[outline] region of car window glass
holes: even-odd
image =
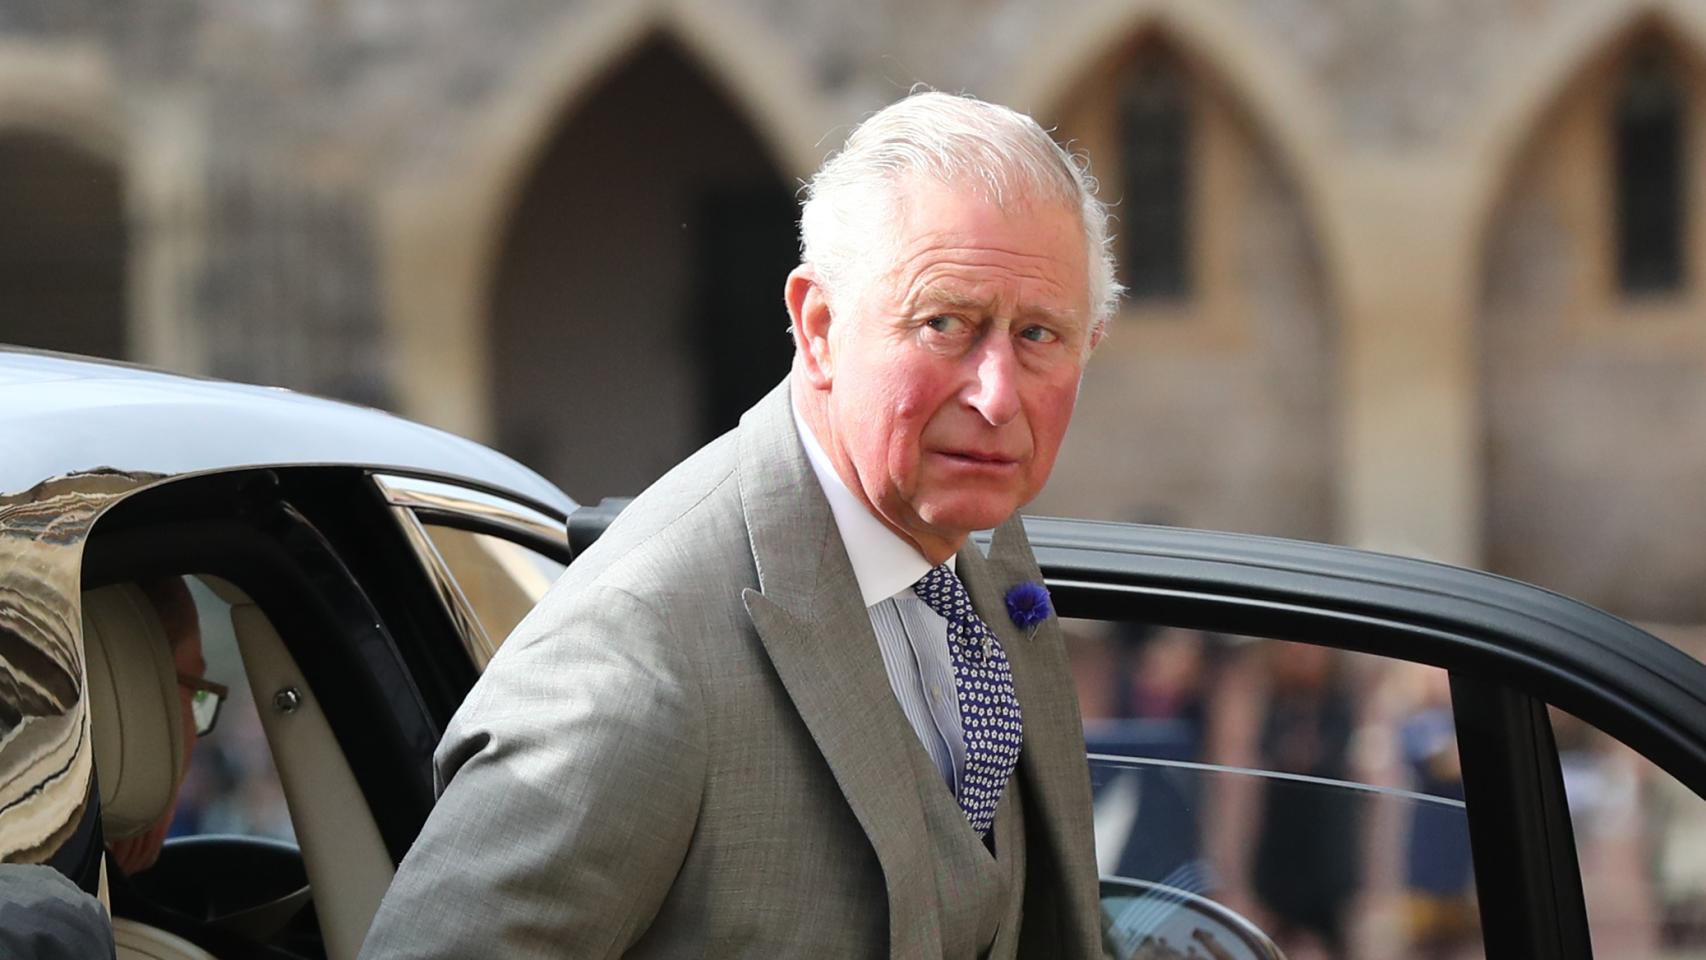
[[[1706,801],[1627,746],[1566,712],[1550,710],[1581,871],[1594,956],[1674,960],[1706,956]]]
[[[423,527],[478,619],[490,644],[490,651],[475,651],[477,666],[483,668],[490,656],[563,571],[566,565],[503,537],[425,522]]]
[[[199,615],[206,678],[229,689],[212,731],[196,740],[167,836],[236,835],[295,841],[294,833],[282,788],[237,647],[228,605],[194,576],[186,578]]]
[[[1177,925],[1186,893],[1229,907],[1291,956],[1415,958],[1483,956],[1447,675],[1437,668],[1310,645],[1122,623],[1064,620],[1064,628],[1091,755],[1097,852],[1110,935],[1126,956],[1140,956],[1145,937],[1165,938],[1195,929],[1199,955],[1207,928]],[[1109,897],[1111,878],[1161,887],[1163,895]],[[1261,955],[1258,949],[1224,947],[1235,925],[1211,934],[1232,956]],[[1184,957],[1193,943],[1170,942],[1169,948]]]

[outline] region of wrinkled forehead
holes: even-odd
[[[889,243],[879,263],[890,280],[902,281],[910,270],[935,258],[952,260],[961,255],[973,264],[1000,265],[1021,274],[1047,278],[1064,288],[1059,292],[1069,300],[1089,294],[1088,254],[1076,209],[1048,197],[1009,194],[1005,203],[997,203],[991,195],[971,184],[915,180],[896,191],[888,224]]]
[[[836,297],[842,307],[856,309],[880,288],[889,291],[904,284],[908,259],[935,240],[945,240],[963,223],[965,213],[982,209],[997,218],[1057,213],[1075,238],[1067,255],[1083,263],[1082,280],[1077,282],[1087,300],[1091,285],[1087,242],[1084,238],[1080,209],[1050,191],[1035,188],[1019,189],[1010,184],[1000,191],[986,179],[970,176],[943,178],[921,171],[909,171],[878,185],[859,214],[859,221],[853,228],[858,238],[858,252],[846,281]]]

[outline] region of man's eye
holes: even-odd
[[[1020,332],[1020,336],[1031,341],[1041,343],[1050,343],[1059,339],[1058,335],[1046,327],[1033,325],[1025,328]]]
[[[926,321],[927,326],[940,333],[956,333],[964,328],[964,322],[961,318],[950,315],[936,315]]]

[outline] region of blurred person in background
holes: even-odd
[[[1206,730],[1205,676],[1208,669],[1208,637],[1200,631],[1124,623],[1118,625],[1118,642],[1127,649],[1124,671],[1113,678],[1123,718],[1110,729],[1104,724],[1100,735],[1086,728],[1089,750],[1164,760],[1194,762],[1202,759]],[[1218,884],[1213,871],[1203,857],[1198,818],[1203,795],[1203,778],[1198,774],[1163,765],[1147,765],[1128,773],[1141,776],[1142,786],[1136,816],[1114,870],[1115,875],[1153,880],[1195,893],[1208,893]]]
[[[1706,802],[1673,777],[1643,764],[1641,799],[1646,859],[1658,910],[1659,943],[1668,950],[1695,950],[1697,955],[1706,956],[1706,907]],[[1697,659],[1706,660],[1706,629],[1666,629],[1661,636]]]
[[[1268,779],[1263,786],[1252,875],[1254,893],[1276,921],[1269,928],[1277,944],[1289,953],[1311,940],[1335,960],[1349,957],[1345,914],[1361,877],[1356,794],[1283,779]],[[1270,681],[1258,746],[1262,769],[1341,781],[1350,779],[1350,741],[1356,724],[1356,707],[1338,653],[1329,647],[1269,642],[1263,651]]]
[[[1669,775],[1648,776],[1643,797],[1649,869],[1657,903],[1660,944],[1675,951],[1706,946],[1706,806],[1697,795]]]
[[[226,834],[269,838],[295,842],[295,834],[269,748],[246,685],[232,689],[232,703],[215,734],[206,738],[197,748],[195,761],[185,778],[168,838],[206,834]]]
[[[1209,638],[1200,631],[1169,628],[1154,632],[1141,646],[1125,685],[1127,715],[1138,720],[1168,724],[1177,752],[1166,755],[1168,759],[1194,761],[1201,758],[1206,727],[1205,678],[1209,668]]]
[[[1479,943],[1479,918],[1473,883],[1473,862],[1466,820],[1460,810],[1419,803],[1410,806],[1410,820],[1405,849],[1406,920],[1411,943],[1425,960],[1444,960]],[[1398,724],[1399,747],[1414,791],[1427,795],[1462,801],[1465,795],[1450,698],[1449,673],[1435,667],[1413,666],[1417,702]]]

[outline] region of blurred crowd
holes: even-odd
[[[1094,762],[1100,864],[1104,873],[1158,882],[1220,901],[1256,923],[1292,958],[1460,958],[1481,956],[1477,910],[1448,677],[1441,669],[1308,645],[1136,625],[1071,622],[1068,640],[1091,752],[1153,762]],[[1594,945],[1598,954],[1632,959],[1706,957],[1706,803],[1634,752],[1566,713],[1551,711],[1583,873]]]

